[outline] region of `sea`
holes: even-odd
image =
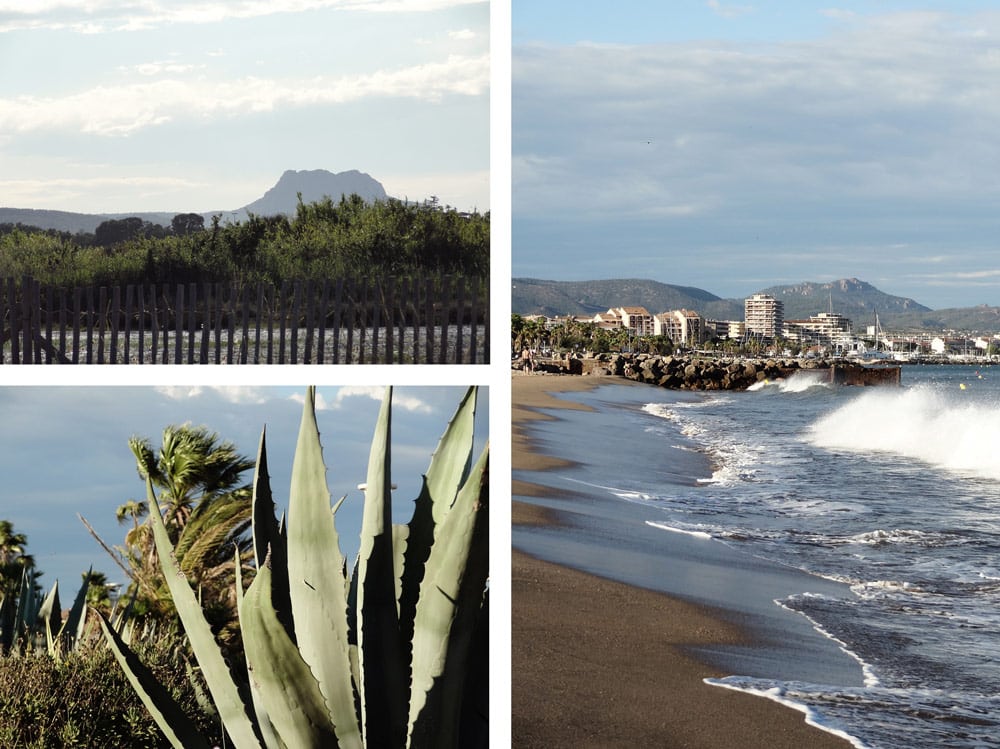
[[[646,530],[662,531],[663,544],[679,534],[739,550],[742,554],[806,572],[816,583],[775,600],[772,605],[794,613],[858,664],[860,677],[855,684],[783,678],[735,673],[708,683],[765,696],[801,709],[810,723],[870,749],[929,747],[1000,747],[1000,366],[904,366],[901,387],[834,387],[807,370],[783,380],[762,382],[745,392],[679,392],[644,386],[614,385],[560,396],[592,406],[594,414],[558,410],[558,421],[531,424],[540,448],[578,462],[550,478],[549,484],[565,491],[585,485],[588,495],[640,519]],[[830,594],[823,585],[838,582],[843,593]]]

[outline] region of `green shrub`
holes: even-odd
[[[150,749],[170,746],[140,701],[103,640],[74,649],[60,661],[45,654],[0,657],[0,747],[7,749],[105,749],[109,748]],[[183,651],[177,637],[161,636],[133,644],[159,679],[207,736],[221,737],[220,728],[202,713],[194,686],[188,678]]]

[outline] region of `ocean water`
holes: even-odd
[[[784,381],[762,384],[747,392],[673,393],[656,389],[628,388],[627,402],[614,403],[606,388],[573,400],[589,400],[607,415],[617,412],[621,433],[606,433],[605,450],[619,458],[603,461],[605,476],[588,473],[586,466],[565,475],[626,504],[643,508],[647,528],[715,540],[755,556],[849,585],[847,596],[803,591],[774,602],[799,614],[860,664],[864,685],[848,686],[734,675],[710,683],[760,694],[799,707],[811,723],[849,738],[858,748],[1000,747],[1000,367],[905,367],[901,388],[835,388],[803,374]],[[539,426],[540,445],[565,438],[568,457],[587,462],[585,451],[573,456],[575,441],[558,431],[581,420]],[[607,464],[619,466],[612,476],[605,473]]]

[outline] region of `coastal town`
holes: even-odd
[[[548,317],[541,315],[512,315],[512,356],[525,358],[573,352],[607,353],[618,352],[666,354],[685,351],[692,352],[812,358],[842,358],[864,361],[983,363],[997,360],[1000,355],[1000,334],[970,334],[957,331],[885,332],[875,312],[872,320],[861,323],[833,311],[819,312],[804,319],[785,319],[783,301],[767,294],[754,294],[744,300],[744,320],[713,320],[685,308],[652,314],[643,306],[617,306],[591,316],[572,315]]]

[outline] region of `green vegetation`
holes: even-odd
[[[340,551],[335,516],[340,503],[331,507],[314,408],[314,391],[308,390],[292,472],[287,522],[278,523],[268,479],[265,442],[262,436],[253,489],[253,533],[257,575],[245,592],[238,576],[236,589],[250,694],[232,677],[194,591],[178,563],[151,476],[146,481],[155,544],[165,578],[218,713],[235,747],[487,747],[488,647],[488,447],[473,466],[472,452],[476,391],[468,391],[435,451],[409,525],[396,526],[391,523],[390,498],[391,389],[386,393],[375,430],[368,466],[360,553],[351,575]],[[138,693],[175,747],[209,747],[208,740],[104,619],[104,633]]]
[[[39,230],[28,227],[7,225],[0,227],[0,277],[31,276],[44,284],[60,287],[206,282],[277,283],[287,280],[319,280],[377,275],[404,275],[422,271],[486,277],[489,270],[489,213],[466,215],[431,204],[413,205],[394,199],[368,204],[355,195],[335,203],[329,199],[308,204],[300,202],[294,218],[251,216],[244,222],[223,223],[217,215],[207,228],[196,214],[178,214],[168,229],[135,218],[105,221],[93,235]]]
[[[60,659],[40,655],[0,656],[0,746],[28,749],[105,749],[109,747],[128,747],[132,749],[158,749],[170,746],[114,661],[114,657],[101,639],[93,639]],[[196,722],[200,730],[221,747],[221,736],[217,721],[202,712],[199,706],[200,687],[193,672],[189,676],[181,641],[174,636],[136,637],[133,645],[171,695]]]
[[[112,554],[133,582],[112,609],[103,575],[89,570],[64,622],[56,586],[42,599],[24,535],[0,520],[1,631],[11,640],[0,656],[0,746],[23,747],[354,747],[486,747],[488,741],[488,446],[474,463],[472,454],[477,391],[468,390],[433,454],[408,525],[391,523],[391,389],[385,394],[370,451],[359,557],[351,572],[341,552],[335,518],[340,502],[331,505],[315,413],[315,392],[308,390],[293,464],[287,521],[277,519],[268,478],[264,436],[255,462],[204,428],[167,427],[159,451],[146,439],[129,440],[148,498],[119,507],[119,517],[127,524],[126,543]],[[255,466],[252,484],[243,484],[242,474]],[[228,606],[239,618],[218,615]]]

